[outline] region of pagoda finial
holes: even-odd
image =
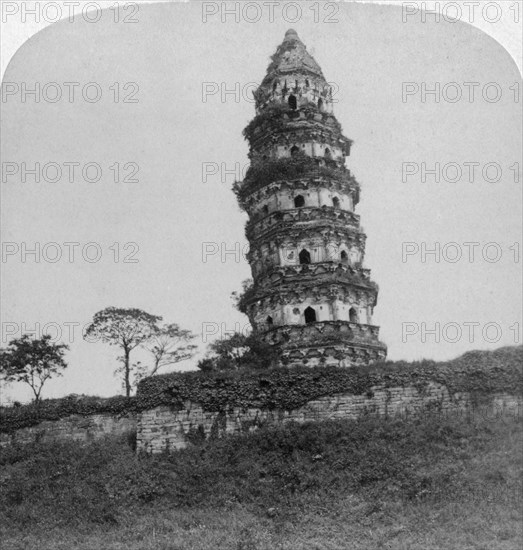
[[[285,36],[284,41],[293,40],[299,40],[299,38],[297,33],[294,29],[290,28],[285,34]]]

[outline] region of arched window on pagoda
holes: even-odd
[[[292,147],[290,151],[291,155],[292,156],[296,156],[299,152],[300,151],[298,147],[296,145]]]
[[[269,213],[269,209],[267,205],[264,205],[262,209],[263,214],[266,215]]]
[[[338,197],[333,197],[332,201],[334,208],[339,208],[340,206],[340,201]]]
[[[303,249],[299,254],[299,260],[300,264],[310,264],[311,262],[311,257],[309,252],[305,249]]]
[[[343,263],[348,263],[348,255],[346,251],[344,250],[342,250],[340,256],[341,259]]]
[[[320,98],[318,101],[318,109],[319,111],[323,111],[323,100]]]
[[[272,327],[273,325],[273,318],[270,316],[268,316],[266,320],[267,325],[268,327]]]
[[[288,103],[289,107],[293,110],[296,110],[297,108],[297,97],[291,94],[288,99]]]
[[[357,323],[359,322],[359,317],[356,308],[352,307],[351,307],[349,311],[349,318],[350,322]]]
[[[294,204],[295,208],[299,208],[304,206],[305,204],[305,200],[303,196],[301,195],[299,195],[294,198]]]
[[[307,324],[316,322],[316,311],[310,306],[305,309],[304,313],[306,325]]]
[[[327,148],[325,149],[325,153],[324,155],[326,159],[332,159],[332,154],[329,148]]]

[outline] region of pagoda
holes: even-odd
[[[345,159],[350,153],[352,141],[343,135],[341,126],[334,116],[332,90],[319,67],[295,32],[291,28],[273,56],[265,77],[255,93],[256,116],[243,131],[249,145],[250,166],[243,181],[235,183],[234,189],[240,205],[247,212],[246,236],[250,245],[248,256],[254,282],[247,287],[239,302],[240,310],[247,314],[256,334],[279,349],[282,365],[332,365],[343,366],[366,365],[386,357],[386,347],[379,339],[379,327],[372,325],[373,310],[377,303],[378,287],[370,278],[370,270],[363,267],[366,238],[355,210],[360,198],[360,186],[345,164]]]

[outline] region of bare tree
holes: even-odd
[[[153,365],[152,369],[144,374],[144,376],[151,376],[157,373],[160,369],[190,358],[194,355],[197,346],[188,343],[196,337],[188,330],[181,329],[177,324],[173,323],[159,327],[155,327],[149,338],[142,342],[142,347],[148,351],[153,357]]]

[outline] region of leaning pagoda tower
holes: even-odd
[[[243,131],[250,147],[250,167],[243,182],[236,182],[234,189],[241,207],[248,213],[246,235],[250,245],[248,258],[254,283],[246,289],[239,303],[240,310],[247,314],[255,332],[279,349],[283,364],[330,365],[350,366],[370,363],[386,356],[386,346],[378,339],[379,327],[372,325],[372,314],[377,301],[378,287],[370,278],[370,270],[363,267],[366,236],[354,211],[359,201],[360,185],[345,166],[345,157],[350,154],[351,140],[343,136],[341,127],[333,113],[332,90],[325,79],[320,68],[294,30],[289,30],[273,57],[264,79],[255,93],[256,116]]]

